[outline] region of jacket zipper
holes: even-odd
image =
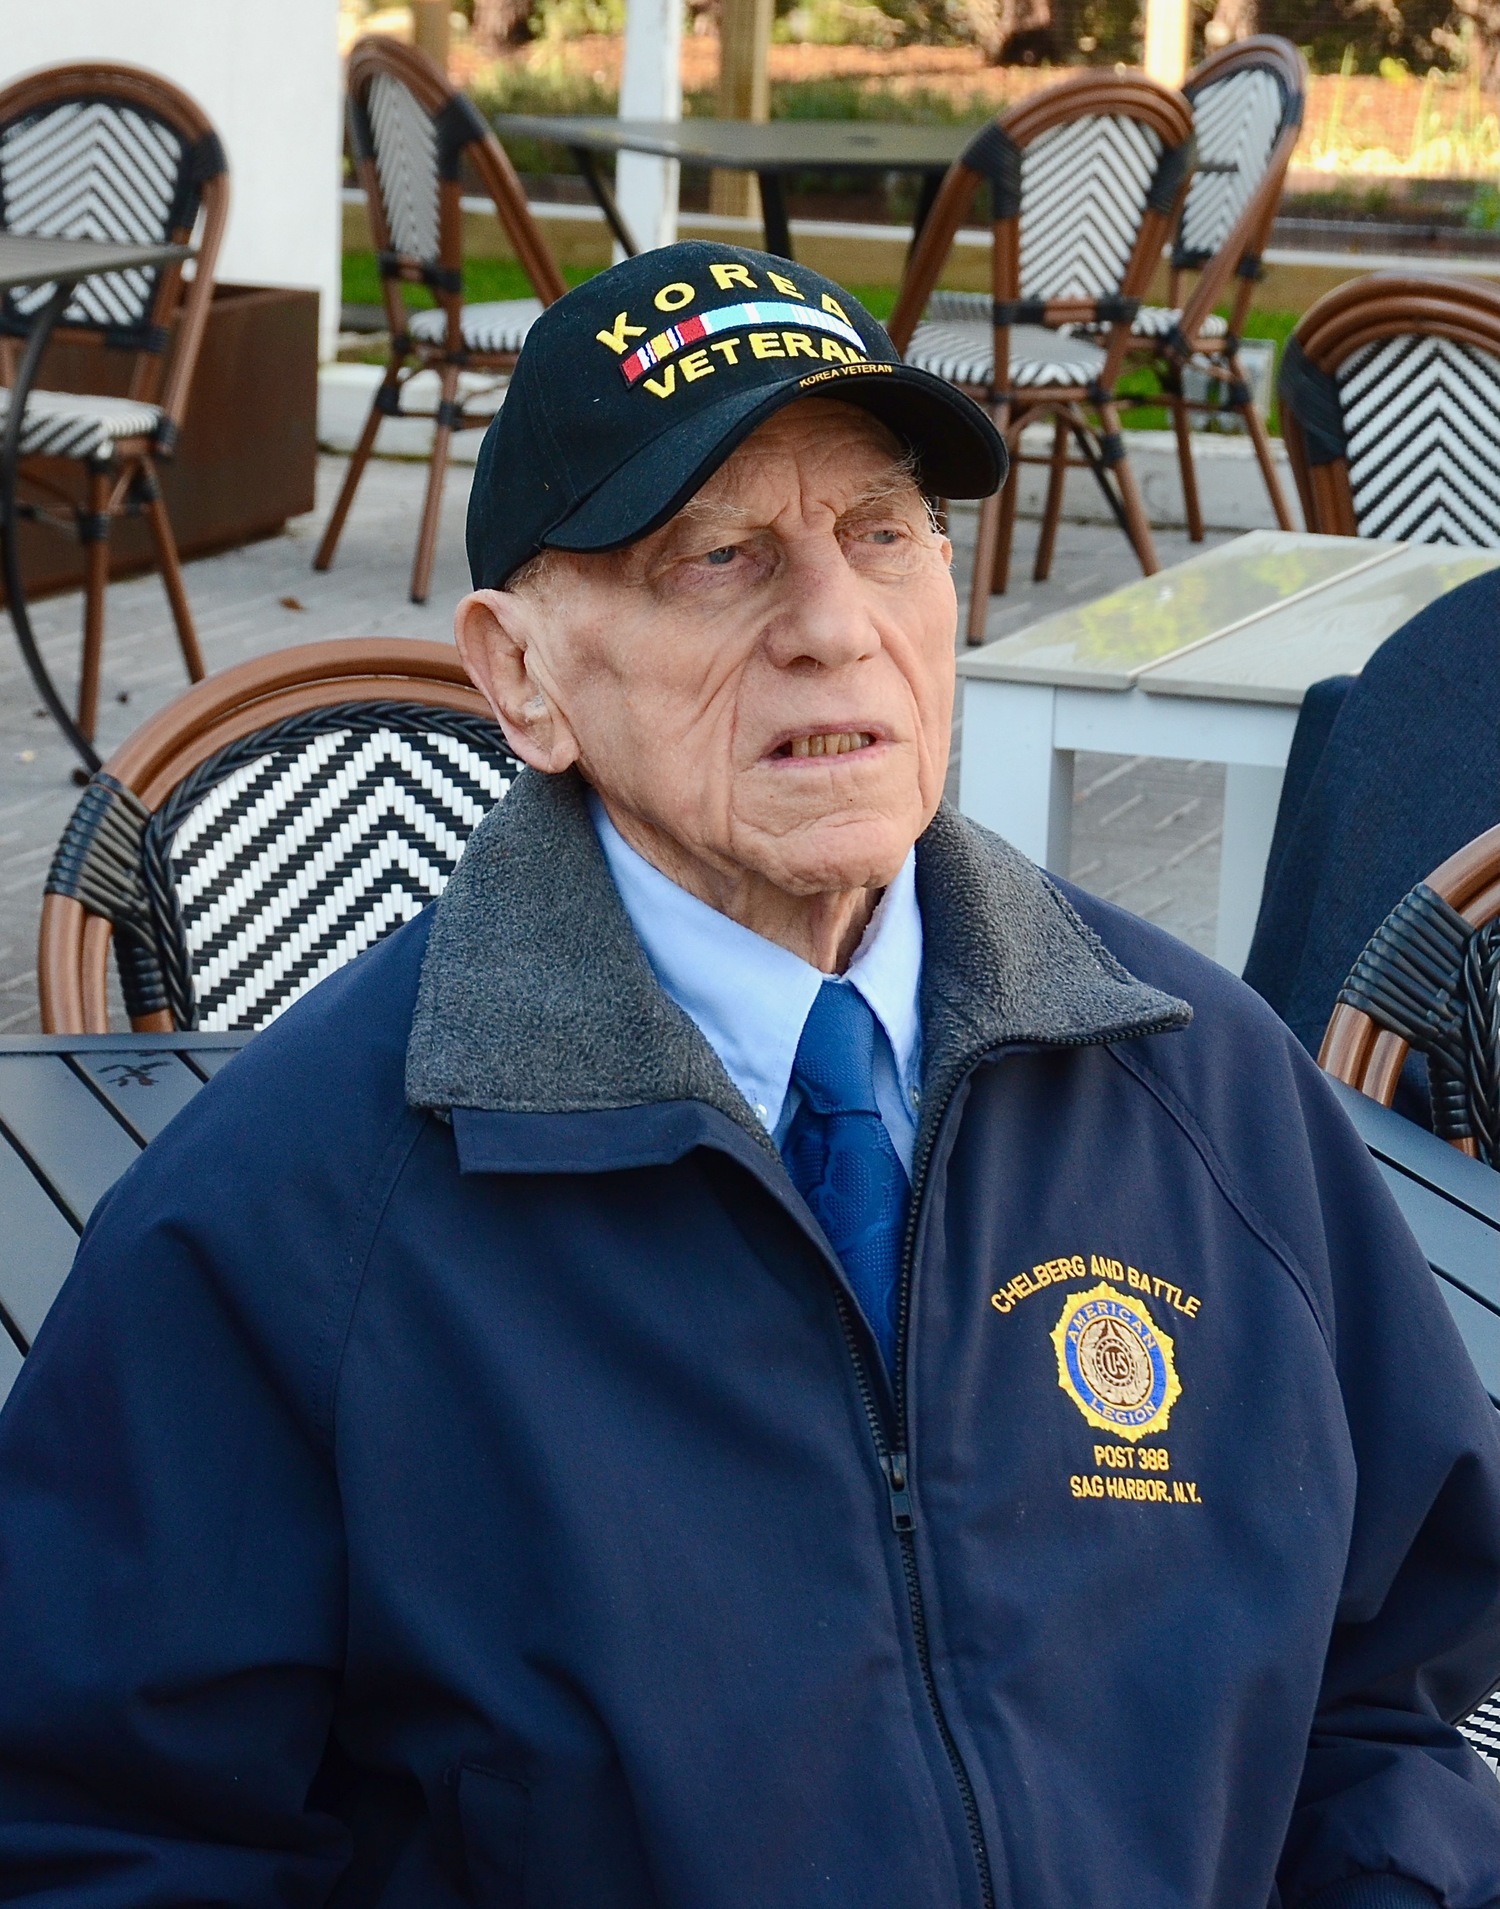
[[[959,1075],[950,1085],[938,1117],[930,1131],[933,1138],[915,1166],[900,1275],[901,1285],[898,1319],[896,1370],[892,1376],[896,1402],[896,1444],[893,1448],[886,1434],[847,1299],[841,1288],[834,1288],[839,1316],[880,1467],[886,1481],[891,1522],[899,1544],[913,1635],[925,1694],[959,1794],[980,1886],[983,1909],[997,1909],[992,1872],[972,1780],[945,1714],[933,1671],[924,1597],[916,1558],[914,1509],[909,1486],[904,1388],[901,1378],[918,1208],[934,1144],[963,1075]]]
[[[928,1141],[915,1160],[909,1210],[901,1263],[895,1370],[891,1376],[895,1400],[895,1445],[887,1437],[847,1298],[841,1286],[834,1289],[838,1313],[879,1464],[886,1482],[891,1522],[899,1543],[915,1644],[928,1705],[950,1763],[967,1824],[984,1909],[997,1909],[993,1876],[973,1784],[945,1714],[933,1671],[923,1592],[916,1558],[914,1506],[910,1491],[905,1383],[905,1354],[917,1231],[930,1163],[958,1088],[985,1056],[978,1055],[961,1067],[943,1087],[940,1108],[928,1131]],[[1154,1031],[1149,1025],[1139,1025],[1101,1035],[1072,1040],[1030,1041],[1027,1046],[1083,1046],[1108,1044]]]

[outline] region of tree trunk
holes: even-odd
[[[525,42],[532,37],[529,23],[533,0],[474,0],[472,28],[474,40],[482,49],[494,53]]]
[[[1059,56],[1052,0],[961,0],[970,35],[990,64],[1030,64]]]
[[[1217,0],[1214,12],[1204,30],[1205,44],[1211,52],[1226,45],[1252,37],[1259,31],[1259,0]]]

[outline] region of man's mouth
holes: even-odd
[[[796,736],[784,742],[773,751],[774,756],[782,759],[833,756],[853,753],[871,747],[877,738],[869,732],[849,730]]]

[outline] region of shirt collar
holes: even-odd
[[[731,1078],[768,1130],[775,1129],[787,1094],[796,1050],[809,1012],[826,975],[785,948],[754,933],[678,886],[635,851],[616,830],[597,797],[590,793],[589,805],[606,863],[649,962],[662,988],[695,1022]],[[887,1035],[903,1090],[910,1100],[920,1066],[919,994],[922,958],[922,922],[916,894],[914,850],[884,893],[844,978],[859,990]]]

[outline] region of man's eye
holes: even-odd
[[[706,553],[705,561],[709,564],[718,567],[722,567],[732,562],[737,554],[738,546],[721,546]]]
[[[876,544],[889,545],[896,543],[899,539],[899,534],[895,529],[883,528],[868,532],[865,540]]]

